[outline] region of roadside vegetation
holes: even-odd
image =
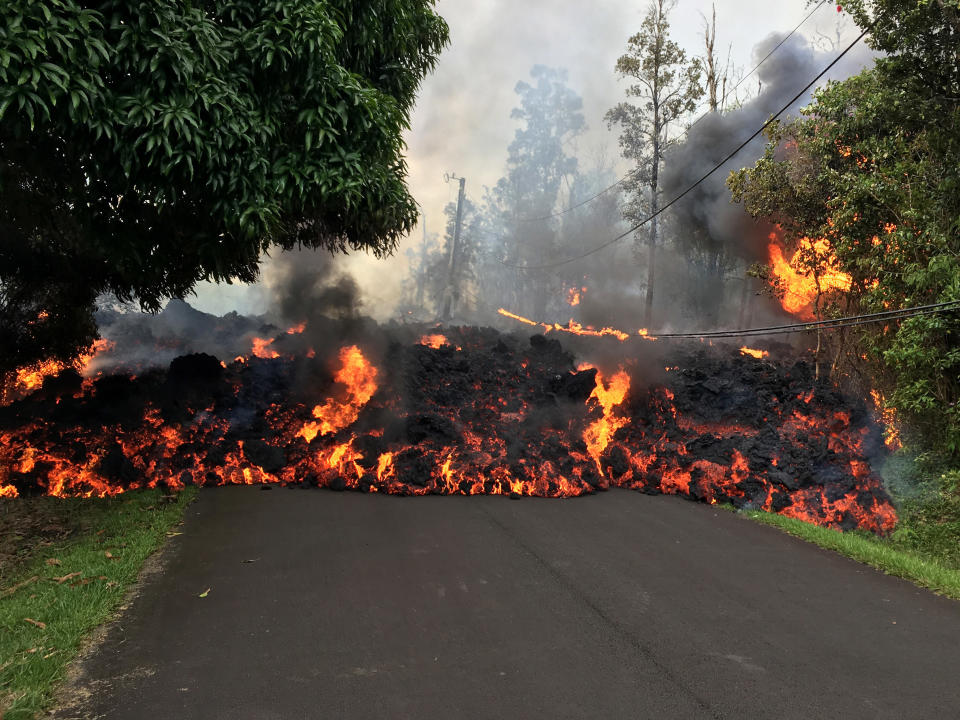
[[[884,469],[884,477],[898,508],[899,520],[896,530],[889,537],[880,537],[864,531],[838,531],[772,513],[750,510],[742,512],[747,517],[879,569],[887,574],[903,578],[947,597],[960,600],[960,471],[949,469],[943,458],[927,455],[915,456],[903,451],[890,457]]]
[[[107,499],[66,499],[43,497],[0,500],[0,717],[4,720],[27,720],[50,706],[56,686],[63,679],[67,665],[75,657],[85,638],[117,610],[146,560],[175,533],[186,506],[197,492],[191,487],[174,497],[157,490],[138,491]]]

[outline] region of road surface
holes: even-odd
[[[658,718],[960,718],[960,605],[725,511],[674,498],[619,491],[571,500],[441,497],[405,498],[299,489],[233,487],[203,490],[167,553],[166,570],[147,581],[141,594],[86,664],[81,685],[88,699],[55,717],[151,720],[392,719]]]

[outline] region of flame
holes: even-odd
[[[884,442],[888,449],[894,452],[902,448],[902,446],[896,408],[888,406],[884,397],[878,390],[871,390],[870,393],[874,403],[875,408],[884,427]]]
[[[281,398],[255,406],[266,429],[256,448],[252,440],[240,441],[232,425],[236,403],[229,395],[191,409],[189,419],[170,420],[157,404],[149,403],[140,423],[71,425],[63,417],[41,416],[17,429],[0,431],[0,497],[15,497],[35,490],[57,496],[107,496],[142,487],[273,483],[306,483],[340,489],[411,495],[441,494],[573,497],[611,486],[656,493],[681,494],[703,501],[761,508],[824,525],[887,532],[895,527],[896,513],[867,461],[869,429],[837,406],[836,396],[799,387],[764,407],[759,417],[698,412],[690,397],[660,384],[634,388],[624,366],[611,375],[597,372],[589,380],[590,395],[580,407],[568,406],[539,423],[544,394],[564,377],[554,358],[518,354],[512,361],[499,352],[496,367],[480,333],[466,347],[481,354],[458,359],[453,375],[436,368],[437,385],[411,406],[381,386],[380,372],[356,345],[339,349],[331,392],[310,411],[300,403]],[[812,457],[831,463],[844,474],[841,494],[806,480]],[[71,419],[97,399],[98,384],[91,380],[76,397],[64,396]],[[223,373],[236,398],[250,377],[245,367],[232,363]],[[758,434],[772,430],[785,452],[754,452]],[[690,385],[688,372],[669,373],[675,389]],[[264,447],[283,458],[275,467],[266,466]],[[429,429],[416,441],[410,432],[422,419]],[[581,388],[583,378],[570,377],[572,387]],[[757,366],[756,371],[775,373],[773,366]],[[460,373],[473,363],[473,377]]]
[[[630,378],[622,367],[610,378],[609,384],[604,382],[602,375],[598,370],[596,377],[596,385],[590,397],[598,403],[602,410],[603,416],[588,426],[584,433],[584,440],[587,446],[588,452],[595,462],[598,470],[602,473],[601,456],[608,446],[616,431],[629,422],[628,418],[615,416],[612,410],[623,402],[630,388]]]
[[[296,335],[301,334],[306,330],[307,323],[304,321],[290,328],[286,331],[288,335]]]
[[[438,349],[449,344],[447,338],[441,334],[428,334],[422,336],[419,341],[419,345],[427,346],[434,349]]]
[[[39,389],[47,378],[56,376],[65,370],[72,368],[84,374],[88,373],[94,360],[100,355],[113,349],[114,342],[101,338],[92,343],[90,347],[71,361],[65,362],[51,359],[19,368],[15,371],[6,385],[0,386],[0,404],[4,404]],[[45,315],[42,311],[39,319],[44,319]]]
[[[575,287],[568,289],[567,294],[567,303],[572,307],[578,306],[581,302],[583,295],[585,295],[588,287],[584,286],[579,288]]]
[[[513,313],[503,308],[498,309],[498,313],[503,316],[517,321],[527,325],[533,326],[537,326],[539,324],[534,321]]]
[[[539,323],[511,312],[501,307],[497,312],[503,316],[533,327],[540,327],[547,333],[554,331],[580,336],[595,337],[614,337],[622,343],[633,336],[629,333],[610,327],[605,327],[599,330],[589,326],[584,326],[571,319],[566,326],[555,323]],[[654,341],[658,339],[650,334],[646,329],[639,329],[635,335],[644,339]]]
[[[319,434],[333,433],[352,424],[357,418],[360,412],[377,390],[377,369],[370,363],[357,346],[351,346],[340,349],[339,357],[341,366],[334,378],[336,382],[344,386],[346,396],[343,402],[330,398],[322,405],[314,406],[313,415],[317,420],[305,423],[299,434],[309,443]]]
[[[741,355],[753,357],[757,359],[761,359],[765,358],[769,356],[769,351],[762,350],[758,349],[754,349],[744,346],[740,348]]]
[[[799,248],[788,263],[783,254],[783,246],[776,233],[771,233],[769,237],[768,253],[771,267],[785,293],[780,303],[789,313],[801,316],[805,319],[813,319],[812,307],[816,300],[818,279],[811,274],[802,274],[797,269],[804,250],[811,250],[822,259],[827,268],[819,275],[819,284],[822,291],[826,292],[831,290],[848,291],[852,283],[851,276],[836,268],[837,260],[826,237],[814,240],[805,237],[801,239]]]
[[[280,353],[270,347],[274,342],[273,338],[269,339],[254,337],[252,340],[252,354],[256,357],[263,359],[275,359],[280,357]]]

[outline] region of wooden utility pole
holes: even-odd
[[[424,306],[424,298],[428,239],[426,218],[425,214],[421,214],[421,218],[423,229],[423,238],[421,248],[420,261],[417,276],[416,306],[423,312]]]
[[[465,192],[465,178],[458,178],[454,175],[448,179],[459,179],[459,189],[453,241],[451,245],[448,270],[448,280],[444,295],[442,319],[448,321],[452,319],[456,311],[456,306],[459,299],[459,290],[456,275],[456,261],[459,248]]]

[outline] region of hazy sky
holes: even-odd
[[[467,195],[480,199],[483,186],[491,186],[504,174],[507,149],[517,125],[509,115],[516,103],[515,86],[536,63],[568,69],[570,87],[583,96],[588,131],[578,142],[578,151],[585,161],[603,151],[609,158],[618,158],[616,133],[608,130],[602,116],[623,97],[623,84],[615,77],[614,64],[625,48],[627,38],[638,30],[647,3],[618,0],[438,0],[437,9],[451,27],[451,44],[443,54],[437,69],[423,84],[407,140],[411,191],[424,210],[429,231],[442,230],[444,205],[456,197],[456,183],[444,184],[446,171],[467,177]],[[754,46],[769,35],[789,33],[810,10],[804,0],[780,3],[767,0],[717,0],[717,50],[725,59],[730,46],[732,64],[745,74],[759,59],[752,56]],[[361,254],[343,259],[340,264],[357,279],[364,292],[368,313],[383,317],[377,310],[393,303],[406,270],[405,244],[394,258],[382,261]],[[691,54],[702,54],[704,19],[711,9],[710,0],[680,0],[671,15],[672,37]],[[203,287],[194,303],[211,312],[256,312],[264,310],[257,288]],[[818,31],[835,38],[839,24],[843,42],[857,34],[846,16],[838,14],[834,3],[821,7],[802,30],[808,38]],[[757,80],[752,78],[741,87],[755,89]],[[416,245],[420,240],[419,230],[408,241]]]

